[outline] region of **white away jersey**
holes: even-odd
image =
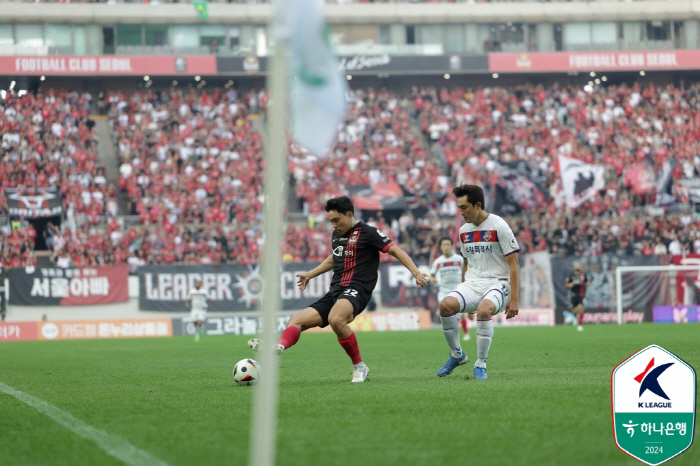
[[[191,310],[202,310],[206,309],[206,302],[208,298],[208,294],[204,288],[197,289],[192,287],[186,299],[190,301],[190,306]]]
[[[465,277],[465,281],[472,279],[510,279],[510,269],[504,256],[506,256],[519,251],[519,246],[510,227],[501,217],[490,213],[486,220],[478,226],[470,223],[465,224],[459,229],[460,250],[463,256],[467,261],[468,268]]]
[[[445,295],[452,291],[458,284],[462,283],[462,268],[464,260],[459,254],[453,253],[452,256],[448,257],[441,255],[434,261],[430,270],[430,274],[436,276],[439,283],[439,295]]]

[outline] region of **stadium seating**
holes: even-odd
[[[557,255],[596,254],[615,251],[642,254],[700,250],[697,226],[686,213],[666,215],[663,219],[647,217],[642,209],[655,203],[654,189],[644,194],[632,189],[640,168],[660,173],[664,160],[677,159],[673,174],[676,179],[697,177],[700,157],[695,156],[700,115],[691,104],[700,89],[696,84],[684,88],[626,85],[582,89],[563,86],[544,87],[419,88],[400,96],[386,90],[359,89],[339,130],[338,141],[325,159],[314,156],[290,142],[290,176],[312,222],[304,227],[289,225],[285,238],[284,261],[315,262],[327,257],[329,227],[321,222],[325,199],[348,192],[348,186],[395,182],[410,196],[433,199],[446,195],[457,180],[492,186],[502,182],[497,164],[523,160],[534,163],[545,176],[546,196],[516,217],[505,216],[518,235],[523,252],[545,250]],[[265,107],[266,94],[251,93],[241,98],[235,90],[196,91],[191,89],[108,93],[109,114],[120,156],[119,188],[128,196],[130,214],[137,216],[141,225],[124,228],[114,220],[116,189],[105,182],[104,169],[97,163],[96,136],[88,121],[90,96],[52,90],[34,97],[30,95],[5,102],[2,124],[9,128],[2,140],[10,156],[2,157],[2,188],[59,184],[67,211],[77,220],[75,229],[64,228],[50,239],[56,256],[73,264],[130,263],[133,267],[147,263],[256,263],[261,243],[263,154],[262,139],[249,121],[249,104]],[[438,210],[439,202],[423,202],[421,214],[411,209],[399,219],[370,219],[419,259],[428,259],[439,236],[454,235],[458,222]],[[595,202],[584,204],[573,217],[564,208],[561,183],[555,169],[556,155],[561,152],[585,162],[606,166],[606,188]],[[3,232],[3,263],[32,261],[25,233]],[[688,202],[688,193],[676,184],[674,194],[680,203]],[[36,147],[37,160],[26,157],[26,147]]]
[[[94,224],[104,221],[105,216],[116,214],[115,188],[107,183],[104,166],[97,159],[97,135],[89,118],[92,98],[90,94],[49,89],[45,93],[17,95],[10,93],[0,105],[0,126],[3,152],[0,158],[0,193],[9,187],[22,191],[37,187],[60,186],[65,211],[71,222],[86,222]],[[25,250],[34,246],[23,246],[22,250],[16,249],[17,244],[10,241],[10,257],[21,256],[24,265],[33,254]],[[8,214],[6,201],[3,196],[0,200],[0,214]]]

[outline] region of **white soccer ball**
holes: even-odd
[[[258,362],[252,359],[243,359],[236,363],[233,369],[233,376],[235,381],[238,385],[251,386],[257,384],[260,376],[260,366]]]

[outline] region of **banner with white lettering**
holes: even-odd
[[[258,266],[226,265],[202,265],[200,266],[147,266],[139,268],[139,309],[144,310],[167,311],[186,311],[185,300],[195,281],[200,279],[211,300],[208,310],[219,312],[258,310],[263,296],[263,282]],[[304,291],[299,290],[296,283],[296,274],[313,269],[318,263],[295,264],[284,264],[280,276],[281,296],[284,310],[292,310],[303,309],[326,294],[330,288],[332,273],[329,272],[311,280]]]
[[[8,270],[8,276],[10,287],[10,304],[28,306],[85,305],[105,304],[128,301],[128,265],[123,265],[111,266],[61,269],[57,268],[16,268]]]
[[[63,205],[61,193],[59,189],[55,187],[45,187],[19,190],[17,189],[5,189],[4,194],[8,207],[8,213],[10,217],[15,216],[29,218],[37,218],[50,217],[62,215],[63,211]]]
[[[489,53],[488,58],[488,67],[490,72],[565,72],[578,71],[587,72],[591,70],[602,71],[628,71],[651,70],[696,69],[700,66],[700,50],[677,50],[601,52],[517,52]]]
[[[86,75],[91,76],[148,75],[213,75],[217,73],[217,67],[216,58],[212,55],[187,56],[165,55],[126,55],[80,56],[63,55],[47,56],[16,56],[0,56],[0,75],[20,75],[73,76]]]
[[[206,335],[254,335],[262,333],[262,319],[258,316],[230,316],[228,317],[208,317],[204,323],[204,331]],[[195,327],[191,318],[172,318],[172,327],[173,335],[195,335]],[[276,316],[276,331],[281,332],[286,328],[286,324],[293,315],[290,314]]]

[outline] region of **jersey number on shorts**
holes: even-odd
[[[353,289],[346,289],[343,294],[346,295],[353,297],[357,297],[358,293],[358,291]]]

